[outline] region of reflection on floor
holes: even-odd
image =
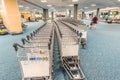
[[[97,29],[95,30],[88,30],[88,43],[86,49],[81,49],[80,54],[80,58],[81,66],[85,74],[86,78],[86,80],[120,80],[120,76],[119,78],[120,72],[120,34],[120,25],[118,24],[109,24],[100,22],[100,23],[97,24]],[[24,34],[16,35],[13,36],[11,35],[0,36],[0,80],[21,80],[19,68],[14,49],[12,46],[13,43],[16,42],[20,43],[21,42],[20,39],[34,30],[44,23],[42,22],[36,22],[34,23],[27,23],[28,26]],[[58,64],[60,64],[58,60],[58,52],[55,48],[55,63],[54,70],[55,70],[54,75],[54,80],[66,80],[64,73],[61,70]],[[90,22],[89,21],[85,21],[86,24],[90,24]],[[56,46],[54,47],[56,48],[57,44],[56,42],[55,44]]]

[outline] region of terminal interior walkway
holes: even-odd
[[[81,67],[86,76],[86,80],[120,80],[119,74],[120,74],[120,37],[120,28],[119,24],[109,24],[101,22],[97,24],[97,30],[88,30],[88,41],[86,49],[81,49],[80,57]],[[0,36],[0,76],[0,80],[20,80],[20,73],[17,60],[14,49],[12,46],[13,43],[16,42],[20,43],[21,42],[20,39],[39,27],[39,26],[43,24],[43,22],[38,22],[34,23],[26,23],[28,24],[28,28],[27,28],[25,33],[23,34],[11,36],[11,35]],[[55,72],[54,80],[65,80],[65,76],[64,74],[61,70],[62,69],[58,67],[55,71],[54,74]],[[85,21],[85,23],[90,24],[90,22],[89,21]],[[58,54],[56,58],[57,60],[58,58]],[[56,62],[56,67],[58,66]],[[60,75],[58,74],[61,73]]]

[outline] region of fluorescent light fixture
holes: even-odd
[[[48,5],[46,6],[51,7],[53,5]]]
[[[95,4],[91,4],[92,7],[93,5],[93,7],[97,5]]]
[[[46,2],[48,1],[46,0],[41,0],[41,2],[45,3]]]
[[[72,0],[72,2],[78,2],[80,0]]]
[[[71,7],[75,5],[69,4],[71,5],[67,5]]]
[[[25,7],[23,5],[19,5],[20,8]]]

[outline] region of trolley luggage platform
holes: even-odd
[[[55,26],[55,30],[57,35],[59,48],[60,50],[60,56],[61,64],[64,69],[68,75],[70,79],[71,80],[84,80],[85,77],[80,67],[79,58],[80,58],[79,53],[79,48],[80,50],[79,46],[80,42],[78,42],[77,35],[74,31],[67,26],[61,23],[62,22],[55,21],[54,26]]]
[[[27,39],[24,38],[22,39],[23,45],[20,45],[16,43],[12,46],[15,48],[20,68],[22,77],[22,80],[53,80],[53,68],[52,70],[53,62],[53,53],[54,37],[54,29],[52,25],[48,24],[46,25],[30,34],[30,35],[27,36]]]

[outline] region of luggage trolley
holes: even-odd
[[[24,44],[25,45],[20,45],[16,43],[15,42],[13,46],[15,49],[18,60],[21,72],[22,78],[22,80],[52,80],[52,76],[53,72],[52,67],[53,52],[54,38],[54,30],[52,26],[52,29],[49,28],[50,31],[51,29],[51,32],[49,33],[52,33],[50,42],[45,42],[44,44],[41,40],[39,43],[39,39],[40,40],[43,38],[35,37],[35,36],[29,39],[30,40],[22,39],[22,40]],[[44,26],[44,27],[40,29],[39,31],[35,32],[35,33],[36,36],[41,34],[37,34],[42,32],[40,31],[48,28],[43,28],[47,26]],[[35,38],[40,38],[38,39],[33,39]],[[46,45],[49,44],[51,45]],[[47,37],[46,39],[48,39]],[[37,41],[34,41],[35,40]],[[19,47],[21,48],[18,48]]]
[[[81,33],[82,34],[81,37],[81,42],[82,48],[86,48],[84,47],[87,43],[87,26],[83,25],[82,23],[80,24],[79,22],[79,25],[77,21],[76,25],[77,23],[78,25],[77,26],[70,24],[70,21],[66,22],[64,20],[60,22],[62,22],[62,23],[69,27],[76,32],[79,37]],[[73,21],[74,21],[74,20],[73,19]]]
[[[79,56],[80,58],[79,53],[79,47],[80,41],[78,44],[77,34],[76,34],[68,27],[64,25],[63,24],[56,21],[57,26],[56,24],[55,27],[58,39],[59,39],[58,41],[60,42],[61,40],[61,43],[59,45],[60,52],[61,64],[64,69],[68,75],[70,79],[71,80],[83,80],[85,79],[84,72],[83,74],[81,67],[80,69],[80,64],[79,59],[80,61]],[[62,37],[59,36],[60,33],[58,32],[61,31]],[[59,28],[61,30],[58,30],[58,26]]]

